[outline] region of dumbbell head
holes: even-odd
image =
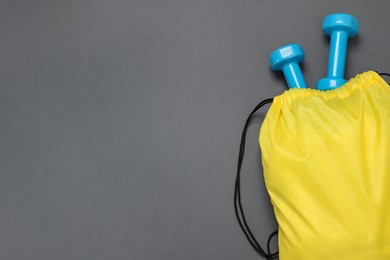
[[[356,35],[358,31],[359,25],[359,23],[357,19],[351,15],[347,14],[331,14],[324,19],[322,27],[324,33],[328,36],[329,36],[335,31],[342,31],[346,32],[349,38],[350,38]]]
[[[300,45],[296,44],[291,44],[281,47],[273,52],[271,54],[269,58],[270,64],[271,64],[271,68],[276,71],[281,70],[285,65],[293,62],[295,63],[299,63],[304,60],[304,53]]]
[[[282,70],[288,85],[291,88],[306,88],[307,86],[299,66],[298,63],[304,60],[304,53],[301,47],[297,44],[290,44],[282,47],[272,52],[269,58],[270,63],[273,70]]]

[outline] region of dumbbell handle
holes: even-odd
[[[327,76],[334,78],[342,78],[344,77],[346,57],[347,50],[348,36],[347,32],[341,31],[334,31],[331,35],[330,44],[329,59],[328,68],[328,72]]]
[[[289,63],[284,66],[283,66],[282,70],[288,85],[291,88],[307,88],[303,75],[299,66],[296,62],[291,62],[293,63]]]

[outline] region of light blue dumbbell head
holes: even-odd
[[[298,64],[299,63],[304,60],[305,55],[300,45],[296,44],[290,44],[281,47],[270,54],[269,60],[272,70],[279,71],[279,70],[283,71],[285,77],[288,85],[291,88],[305,88],[307,87],[303,76]]]
[[[347,14],[331,14],[324,19],[322,27],[323,31],[327,36],[331,36],[332,32],[335,31],[343,31],[347,33],[349,38],[354,37],[358,32],[359,27],[359,23],[357,19],[351,15]]]

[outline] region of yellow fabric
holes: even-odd
[[[390,87],[376,72],[368,71],[353,78],[340,88],[329,91],[320,91],[312,89],[291,89],[276,97],[268,112],[261,128],[259,140],[261,148],[265,180],[279,226],[279,240],[280,260],[320,260],[324,259],[365,260],[390,259]]]

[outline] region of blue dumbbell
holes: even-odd
[[[300,68],[298,64],[299,63],[304,60],[304,53],[300,45],[296,44],[291,44],[281,47],[273,52],[272,52],[269,58],[270,63],[273,70],[277,71],[282,70],[288,85],[291,88],[307,88],[303,75]]]
[[[322,90],[329,90],[337,88],[344,84],[346,81],[344,77],[348,38],[354,37],[358,33],[359,24],[357,19],[351,15],[347,14],[333,14],[326,17],[323,22],[322,28],[325,35],[330,36],[330,46],[327,77],[320,80],[317,84],[317,89]]]

